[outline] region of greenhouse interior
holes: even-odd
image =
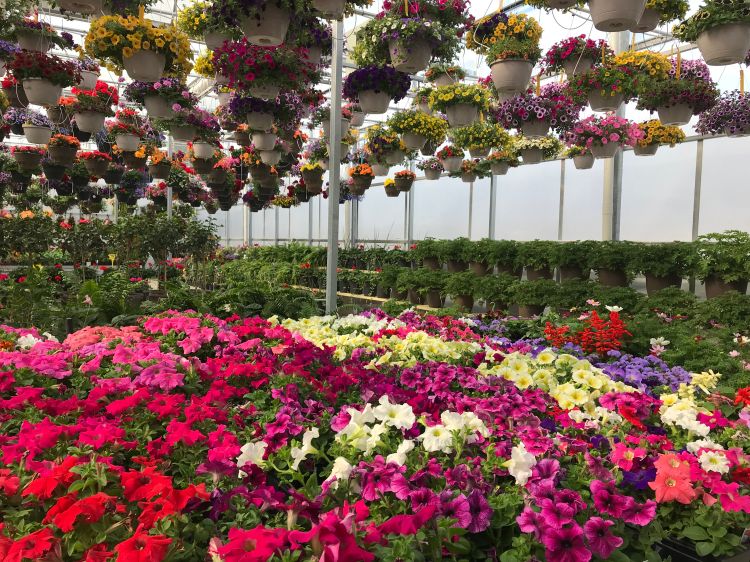
[[[750,0],[0,0],[0,562],[750,562],[750,193],[744,159],[750,154],[750,99],[744,77],[750,58]]]

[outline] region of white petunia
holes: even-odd
[[[441,421],[445,428],[451,431],[460,431],[464,429],[465,425],[465,420],[462,415],[456,412],[446,411],[441,413]]]
[[[723,450],[725,449],[722,445],[714,443],[711,439],[702,439],[700,440],[696,440],[686,444],[686,448],[689,452],[693,454],[697,453],[700,449]]]
[[[330,487],[334,489],[338,487],[339,482],[347,480],[351,474],[353,467],[344,457],[337,457],[334,461],[331,473],[325,482],[331,482]]]
[[[513,447],[511,453],[511,459],[504,464],[508,469],[509,473],[515,478],[516,484],[523,486],[527,483],[532,474],[532,467],[537,464],[536,458],[526,450],[525,445],[522,443]]]
[[[453,438],[452,434],[446,427],[441,424],[434,425],[436,426],[427,427],[425,431],[420,437],[423,442],[424,449],[429,452],[436,452],[441,451],[447,453],[452,451]]]
[[[319,437],[319,428],[315,428],[308,430],[304,433],[303,438],[302,447],[291,447],[291,455],[294,461],[291,467],[294,471],[298,470],[299,464],[310,454],[318,452],[316,448],[312,446],[312,440]]]
[[[27,334],[20,337],[16,340],[16,346],[20,349],[25,350],[33,348],[37,344],[43,340],[36,338],[30,334]]]
[[[261,441],[253,443],[247,443],[241,447],[241,453],[237,458],[237,466],[241,468],[242,467],[249,463],[259,466],[263,466],[263,457],[267,447],[267,443]],[[245,471],[239,470],[239,476],[242,477],[246,476]]]
[[[708,472],[717,472],[723,474],[728,473],[730,467],[729,462],[725,455],[721,452],[715,451],[706,451],[700,455],[699,459],[702,469]]]
[[[404,440],[399,446],[396,452],[388,455],[385,461],[389,463],[394,463],[403,466],[406,462],[406,457],[409,452],[414,449],[414,442],[411,440]]]
[[[390,403],[388,396],[384,395],[379,400],[379,405],[372,410],[375,418],[389,426],[401,429],[410,429],[416,421],[416,417],[410,405],[406,404],[394,404]]]
[[[623,308],[619,306],[605,306],[606,310],[607,310],[610,312],[619,312],[623,310]]]

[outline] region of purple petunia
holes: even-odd
[[[345,80],[343,88],[344,97],[351,101],[358,101],[359,93],[369,90],[388,93],[396,103],[405,97],[411,85],[411,81],[408,74],[401,72],[390,66],[372,66],[359,68],[348,75]]]

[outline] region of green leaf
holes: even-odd
[[[695,541],[701,541],[709,539],[709,535],[704,528],[696,526],[691,526],[683,529],[683,534],[688,538]]]
[[[696,544],[696,553],[700,556],[708,556],[713,552],[714,548],[714,544],[710,542],[700,542]]]

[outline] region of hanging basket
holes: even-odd
[[[390,185],[384,187],[387,197],[391,197],[391,198],[400,196],[401,191],[394,185]]]
[[[208,50],[213,51],[219,48],[223,45],[225,41],[229,41],[233,38],[227,34],[221,32],[215,31],[210,31],[205,33],[204,34],[204,41]]]
[[[392,66],[397,70],[409,74],[415,74],[427,68],[432,56],[432,50],[428,42],[423,39],[417,39],[408,41],[398,40],[389,40],[389,49]]]
[[[316,183],[306,183],[306,188],[309,194],[314,195],[318,195],[323,192],[322,191],[323,186],[322,179],[320,182]]]
[[[39,78],[29,78],[22,80],[23,88],[29,103],[42,106],[56,106],[62,93],[62,87],[55,84],[48,80]]]
[[[14,87],[2,88],[3,92],[7,97],[11,107],[20,108],[24,108],[29,105],[29,102],[24,91],[23,85],[20,83]]]
[[[592,110],[598,112],[605,112],[616,111],[620,106],[623,103],[624,97],[622,93],[617,93],[614,95],[603,95],[600,90],[590,90],[588,96],[589,104]]]
[[[175,141],[186,142],[192,141],[195,137],[196,129],[193,125],[172,125],[170,128],[170,133]]]
[[[79,84],[79,88],[86,90],[95,90],[97,82],[99,78],[99,73],[94,71],[83,70],[80,71],[82,79]]]
[[[81,131],[92,133],[98,133],[103,128],[106,117],[104,113],[100,113],[91,111],[84,111],[86,112],[75,113],[74,117],[76,124]]]
[[[363,191],[369,188],[374,180],[374,176],[362,175],[358,175],[352,177],[353,182],[356,187],[363,190]]]
[[[527,90],[533,70],[533,64],[527,60],[519,59],[507,59],[496,61],[491,64],[491,77],[494,85],[498,92],[507,93],[521,93]]]
[[[593,168],[595,161],[594,155],[590,153],[587,154],[579,155],[573,157],[573,162],[576,169],[581,170],[587,170]]]
[[[394,179],[396,188],[401,192],[409,192],[413,186],[414,180],[411,178],[402,178],[398,177]]]
[[[152,178],[159,179],[167,179],[171,171],[171,164],[168,162],[161,162],[157,164],[153,164],[149,165],[148,170]]]
[[[442,171],[438,169],[426,169],[424,170],[425,178],[426,180],[433,181],[439,180],[442,174]]]
[[[611,32],[624,31],[636,26],[643,14],[647,0],[588,0],[589,10],[591,14],[594,25],[599,31]]]
[[[520,151],[524,164],[537,164],[543,161],[543,152],[541,148],[527,148]]]
[[[494,175],[506,175],[509,170],[509,166],[508,162],[497,161],[490,164],[491,173]]]
[[[462,172],[461,177],[462,182],[467,183],[473,183],[477,180],[477,175],[473,173],[463,173]]]
[[[198,158],[207,159],[213,158],[216,148],[215,146],[209,143],[203,142],[193,142],[193,151],[194,155]]]
[[[750,48],[750,24],[742,23],[732,23],[717,26],[702,33],[698,37],[696,42],[701,53],[707,64],[715,66],[723,66],[743,62]]]
[[[568,78],[571,79],[576,76],[588,72],[594,65],[594,59],[588,57],[580,58],[574,57],[563,62],[563,68]]]
[[[460,170],[463,159],[460,157],[451,157],[440,160],[446,172],[456,172]]]
[[[577,0],[546,0],[547,6],[551,9],[559,9],[561,10],[569,8],[577,4]]]
[[[306,186],[308,187],[308,191],[311,191],[310,186],[322,186],[323,180],[323,171],[306,170],[301,173],[302,177]]]
[[[174,113],[168,102],[158,95],[149,95],[144,97],[144,105],[148,115],[151,118],[156,118],[167,119],[172,117]]]
[[[192,161],[194,170],[199,174],[208,174],[212,171],[215,162],[213,158],[205,159],[196,157],[192,159]]]
[[[269,130],[273,127],[274,119],[274,114],[267,112],[251,112],[247,114],[246,121],[250,128],[259,131],[265,131]]]
[[[478,118],[479,111],[477,107],[469,104],[459,103],[446,108],[446,113],[449,124],[452,128],[458,128],[470,125]]]
[[[44,145],[48,143],[52,134],[52,129],[48,127],[43,127],[25,124],[23,128],[24,133],[28,142],[32,144]]]
[[[419,102],[416,106],[417,110],[428,115],[432,115],[433,114],[433,110],[432,109],[427,102]]]
[[[21,170],[29,172],[34,171],[38,169],[43,156],[41,153],[31,152],[15,152],[13,155]]]
[[[49,39],[25,30],[17,31],[16,37],[16,41],[21,49],[31,51],[45,53],[51,48],[51,43]]]
[[[371,166],[376,177],[380,177],[387,176],[390,170],[390,166],[380,163],[372,163]]]
[[[596,159],[606,159],[613,158],[621,147],[621,144],[616,142],[610,142],[605,145],[600,145],[592,144],[590,148],[591,152]]]
[[[257,150],[268,151],[273,150],[278,136],[274,133],[254,132],[252,135],[252,142]]]
[[[637,156],[652,156],[656,154],[660,145],[655,143],[650,145],[644,146],[636,145],[634,148],[634,154]]]
[[[217,94],[218,102],[219,106],[220,106],[224,107],[228,105],[230,101],[232,96],[232,92],[218,92]]]
[[[422,135],[408,132],[402,134],[401,138],[408,150],[419,150],[425,145],[427,138]]]
[[[109,162],[105,160],[101,159],[98,160],[94,159],[89,160],[85,160],[83,161],[86,168],[90,175],[98,177],[102,177],[106,172],[109,166]]]
[[[275,166],[280,161],[281,157],[281,152],[277,150],[260,150],[260,157],[262,162],[268,165]]]
[[[58,4],[61,10],[87,15],[91,15],[101,13],[103,5],[102,0],[59,0]]]
[[[637,24],[629,29],[634,33],[646,33],[655,30],[659,24],[661,16],[660,12],[652,8],[646,8]]]
[[[548,121],[540,119],[533,119],[525,122],[521,126],[521,130],[524,136],[531,138],[537,138],[546,136],[550,128],[550,125]]]
[[[112,169],[110,168],[104,173],[103,178],[108,185],[115,185],[119,184],[124,174],[124,170],[120,169]]]
[[[476,159],[481,159],[485,158],[489,155],[490,151],[490,147],[485,147],[481,148],[470,148],[469,150],[471,158]]]
[[[311,46],[306,48],[302,55],[303,59],[309,64],[315,66],[320,66],[322,59],[322,51],[321,47],[317,46]]]
[[[435,87],[440,87],[452,85],[460,80],[454,79],[450,74],[446,73],[442,73],[433,79],[433,83]]]
[[[128,133],[121,134],[115,134],[115,142],[120,149],[124,151],[133,152],[139,149],[141,139],[136,135]]]
[[[693,108],[685,103],[680,103],[672,106],[658,107],[657,110],[659,121],[666,126],[680,126],[688,124],[693,115]]]
[[[401,163],[404,159],[406,155],[405,155],[404,151],[398,149],[396,150],[391,150],[385,154],[385,160],[387,164],[394,165]]]
[[[42,164],[42,168],[45,175],[48,180],[54,180],[58,181],[62,180],[65,175],[67,171],[67,167],[47,161]],[[55,190],[58,192],[58,195],[65,195],[59,188]]]
[[[163,76],[166,64],[166,58],[164,54],[149,50],[135,51],[131,57],[123,57],[123,61],[124,67],[130,78],[136,81],[147,82],[158,82]]]
[[[276,3],[272,2],[266,2],[264,7],[256,17],[244,17],[240,19],[239,24],[242,31],[250,43],[254,45],[266,47],[277,46],[281,45],[285,40],[290,23],[291,17],[289,11],[279,7]]]
[[[77,149],[75,147],[67,146],[50,146],[48,149],[48,155],[53,162],[62,165],[72,165],[76,158]]]
[[[438,147],[439,144],[429,141],[419,150],[423,156],[433,156]]]
[[[147,158],[145,157],[137,157],[134,152],[128,151],[123,151],[122,156],[123,161],[126,166],[131,169],[135,169],[139,170],[144,168],[146,164]]]
[[[359,104],[363,111],[364,112],[370,114],[379,114],[386,113],[391,102],[391,97],[389,93],[371,90],[365,90],[358,93]]]
[[[342,18],[346,4],[346,0],[311,0],[313,8],[326,19],[333,20],[337,20]]]
[[[352,113],[351,121],[350,125],[354,127],[358,127],[363,126],[366,115],[364,112],[356,111]]]
[[[273,99],[277,98],[280,92],[280,87],[276,85],[272,84],[259,85],[252,85],[248,86],[248,91],[251,96],[256,97],[267,100]]]

